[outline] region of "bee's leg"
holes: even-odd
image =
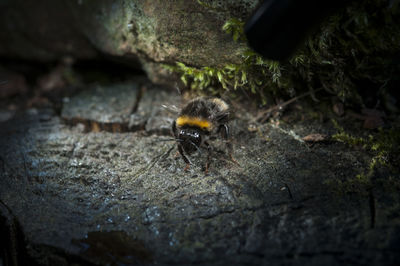
[[[179,142],[178,145],[178,149],[179,153],[182,157],[186,164],[186,168],[185,166],[184,171],[186,171],[188,170],[191,163],[189,159],[185,156],[182,146]],[[174,120],[172,124],[172,131],[175,138],[176,139],[178,139],[178,137],[176,125],[176,121]]]
[[[188,159],[184,153],[183,149],[181,145],[181,144],[178,143],[178,150],[186,164],[186,168],[185,166],[184,171],[187,171],[188,170],[191,163],[189,159]]]
[[[218,131],[221,135],[221,136],[224,140],[226,144],[229,154],[231,155],[233,151],[233,148],[231,142],[228,140],[229,136],[229,127],[225,124],[223,124],[219,126]]]
[[[181,145],[181,144],[178,143],[178,150],[181,155],[183,159],[187,164],[191,164],[190,160],[188,159],[184,153],[183,149]]]
[[[218,131],[221,135],[221,136],[225,141],[228,152],[231,160],[238,165],[240,164],[234,159],[233,154],[233,148],[232,144],[229,140],[229,129],[228,125],[224,124],[223,124],[219,126]]]
[[[172,131],[175,138],[178,139],[177,130],[176,125],[176,121],[174,120],[172,124]]]
[[[212,148],[206,140],[204,143],[207,148],[208,153],[207,157],[207,161],[205,167],[205,173],[207,176],[208,172],[208,171],[210,163]]]

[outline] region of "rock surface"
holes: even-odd
[[[44,61],[57,60],[64,56],[72,56],[78,58],[92,58],[98,55],[98,52],[119,58],[131,63],[140,62],[141,66],[153,81],[161,81],[168,77],[160,65],[164,63],[174,64],[179,61],[192,66],[222,66],[240,60],[240,53],[244,46],[233,42],[231,37],[222,31],[222,25],[230,18],[246,18],[259,2],[253,0],[227,1],[149,1],[125,0],[109,1],[105,0],[93,1],[82,0],[74,1],[65,0],[59,1],[48,0],[37,2],[18,0],[2,0],[0,4],[0,56],[19,58]]]
[[[123,84],[111,86],[96,86],[92,89],[83,91],[71,99],[67,98],[64,99],[64,107],[61,115],[63,119],[73,122],[73,120],[82,121],[91,121],[106,124],[106,123],[113,124],[111,123],[125,124],[129,121],[129,117],[135,106],[139,92],[138,84],[131,84]]]
[[[147,87],[143,94],[133,115],[145,122],[145,126],[121,132],[87,131],[82,126],[85,120],[104,122],[97,116],[88,116],[84,109],[77,112],[74,104],[64,104],[62,118],[49,109],[31,109],[0,124],[0,225],[6,236],[0,246],[5,252],[4,263],[33,261],[42,265],[94,264],[105,265],[333,265],[343,264],[364,265],[397,265],[400,261],[400,198],[398,194],[383,193],[378,187],[370,196],[355,195],[339,196],[326,181],[357,175],[366,165],[368,156],[361,151],[354,151],[341,144],[328,142],[309,145],[301,139],[311,133],[332,134],[332,128],[316,123],[297,123],[280,127],[271,123],[249,127],[252,115],[237,105],[237,117],[231,124],[235,158],[239,165],[230,160],[222,143],[217,139],[212,144],[215,149],[208,174],[204,172],[206,151],[192,156],[193,165],[185,172],[185,163],[177,154],[175,143],[170,141],[169,129],[173,115],[163,109],[162,105],[181,104],[179,95]],[[97,97],[96,110],[107,110],[117,124],[124,115],[110,108],[107,98],[98,97],[96,90],[88,90],[69,101],[83,100],[82,106],[90,106],[92,97]],[[114,93],[121,109],[130,108],[132,102],[124,98],[128,94]],[[131,88],[129,94],[135,96],[140,84],[111,85],[111,89]],[[79,118],[79,123],[72,125],[65,123],[66,116]]]

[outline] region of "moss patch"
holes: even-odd
[[[368,135],[368,138],[356,137],[348,133],[334,120],[332,121],[339,132],[332,136],[333,140],[345,143],[354,149],[360,148],[370,153],[371,157],[366,168],[360,173],[355,176],[342,180],[329,180],[327,183],[336,187],[339,191],[347,193],[356,192],[366,193],[377,185],[381,185],[392,190],[400,189],[400,180],[399,175],[400,163],[400,128],[380,129],[377,133]]]
[[[222,93],[228,89],[232,91],[239,89],[253,92],[264,104],[266,101],[266,95],[275,94],[292,96],[297,93],[307,90],[313,90],[321,87],[330,93],[336,95],[344,102],[351,104],[363,105],[362,93],[365,88],[359,88],[360,84],[366,84],[376,91],[383,90],[390,79],[395,76],[396,64],[393,59],[400,51],[400,22],[397,4],[387,6],[387,1],[379,0],[371,0],[352,4],[340,13],[326,19],[320,31],[311,36],[292,58],[286,62],[279,63],[267,60],[248,49],[243,51],[241,55],[243,61],[239,64],[228,64],[220,68],[214,68],[207,66],[188,66],[180,62],[173,65],[166,66],[169,70],[180,74],[183,82],[193,89],[215,94]],[[234,41],[239,42],[245,41],[243,30],[244,21],[234,18],[227,21],[222,29],[227,33],[232,35]]]

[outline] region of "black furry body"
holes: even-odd
[[[177,142],[179,151],[184,161],[190,165],[190,161],[185,154],[189,155],[203,146],[207,147],[210,155],[211,147],[207,141],[211,136],[220,134],[223,139],[227,141],[229,134],[229,129],[227,124],[231,117],[231,112],[228,104],[219,98],[207,97],[199,97],[191,101],[183,107],[178,117],[172,124],[172,130]],[[227,142],[228,149],[231,151],[231,145]]]

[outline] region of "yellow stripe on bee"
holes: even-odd
[[[196,126],[205,129],[210,129],[211,125],[211,124],[209,121],[195,117],[183,116],[181,116],[177,118],[176,123],[178,127],[186,125],[192,126]]]

